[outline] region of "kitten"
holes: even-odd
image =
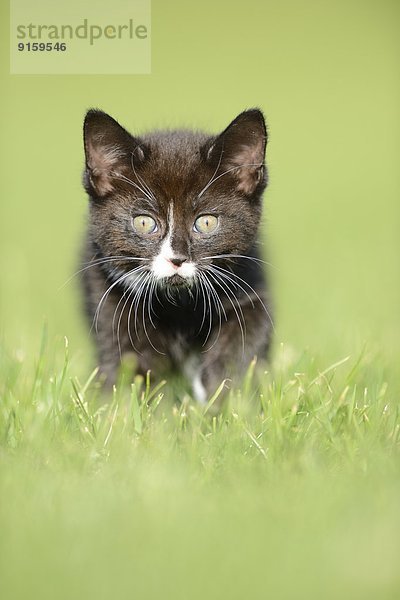
[[[218,136],[189,131],[158,131],[135,138],[108,115],[98,110],[89,110],[84,121],[84,142],[86,161],[83,181],[90,200],[83,281],[87,312],[94,327],[101,371],[109,384],[114,384],[121,358],[127,353],[135,353],[137,372],[145,374],[149,369],[156,378],[172,369],[180,370],[190,379],[195,397],[204,403],[225,378],[232,380],[242,375],[255,355],[265,359],[270,342],[272,326],[263,266],[257,251],[257,237],[262,209],[262,194],[266,186],[265,150],[267,139],[265,122],[261,111],[254,109],[243,112]]]

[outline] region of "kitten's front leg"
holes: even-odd
[[[271,320],[261,302],[257,299],[253,299],[253,305],[248,298],[246,302],[241,302],[241,311],[232,307],[226,311],[227,320],[221,322],[221,329],[218,336],[219,324],[215,325],[208,343],[208,349],[204,352],[200,373],[193,383],[194,394],[199,401],[204,403],[215,391],[224,379],[228,380],[228,388],[231,382],[237,383],[245,373],[250,363],[255,356],[261,360],[266,358],[267,353],[270,343],[272,328]],[[242,322],[242,328],[239,324],[239,318]]]

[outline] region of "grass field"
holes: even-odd
[[[122,382],[108,403],[100,403],[92,378],[78,382],[66,346],[63,363],[56,365],[63,352],[49,348],[44,335],[41,352],[34,361],[2,353],[0,424],[0,472],[1,598],[134,598],[236,598],[251,597],[294,598],[397,598],[399,594],[400,516],[400,423],[398,399],[383,377],[382,360],[368,353],[323,366],[306,354],[294,360],[281,346],[270,371],[264,374],[261,390],[254,390],[251,368],[241,390],[233,392],[222,414],[212,417],[213,397],[206,408],[200,408],[178,387],[171,398],[171,386],[152,389],[149,381],[136,380],[132,387]]]
[[[399,181],[400,91],[398,76],[400,4],[392,0],[303,0],[250,0],[240,8],[227,1],[152,0],[152,74],[147,76],[10,76],[8,61],[8,3],[0,5],[0,173],[0,600],[129,599],[298,599],[383,600],[400,598],[400,372]],[[265,112],[269,128],[267,157],[270,173],[261,238],[263,257],[273,264],[270,274],[275,308],[276,331],[269,367],[257,389],[251,369],[239,391],[234,389],[221,415],[213,415],[214,397],[206,410],[196,405],[178,380],[153,390],[151,382],[122,378],[113,396],[102,402],[95,381],[95,362],[75,278],[65,284],[77,268],[87,205],[81,182],[83,159],[81,128],[85,109],[95,106],[109,112],[135,133],[155,127],[189,126],[219,132],[243,109],[259,105]]]

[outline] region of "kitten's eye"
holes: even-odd
[[[155,220],[151,217],[147,215],[140,215],[133,218],[132,222],[134,230],[138,233],[143,234],[149,234],[153,233],[157,231],[157,225]]]
[[[194,230],[199,233],[205,234],[208,233],[212,233],[217,228],[218,222],[218,218],[213,215],[202,215],[195,220],[194,225]]]

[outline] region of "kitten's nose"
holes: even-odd
[[[178,255],[171,258],[169,260],[174,266],[179,267],[187,260],[187,257],[182,255]]]

